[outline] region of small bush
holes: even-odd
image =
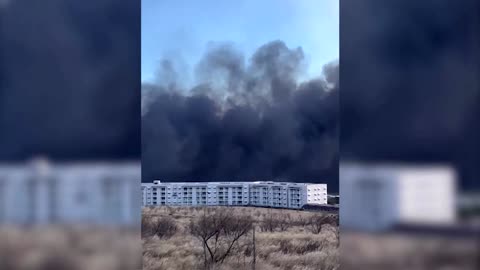
[[[338,217],[331,215],[316,214],[311,217],[308,221],[308,230],[314,234],[319,234],[322,230],[322,225],[327,224],[334,226],[338,226]]]
[[[268,213],[270,214],[265,215],[261,223],[260,224],[260,230],[263,232],[273,232],[277,231],[277,230],[282,232],[287,230],[293,225],[291,217],[289,214],[283,215],[274,214]]]
[[[267,214],[269,215],[265,215],[260,225],[260,230],[263,232],[274,232],[279,226],[280,221],[276,216],[272,214]]]
[[[336,269],[338,264],[332,256],[338,256],[335,235],[336,229],[325,223],[336,223],[335,215],[326,216],[326,214],[299,211],[258,208],[215,207],[189,208],[172,207],[176,213],[172,215],[166,208],[160,213],[143,212],[150,219],[155,220],[166,217],[174,220],[181,232],[169,238],[152,237],[143,241],[144,253],[144,269],[153,270],[167,269],[232,270],[250,270],[255,255],[256,269],[268,270],[279,270],[286,269],[295,270]],[[312,234],[309,227],[315,216],[325,216],[320,222],[322,228],[320,234]],[[252,234],[253,224],[257,229],[254,239]],[[150,224],[146,223],[146,227],[151,228]]]
[[[160,238],[168,238],[172,236],[177,232],[178,228],[176,224],[175,220],[170,217],[165,217],[154,219],[155,218],[142,217],[142,237],[151,237],[156,235]]]
[[[292,241],[289,239],[283,239],[279,241],[279,248],[278,250],[285,254],[294,254],[303,255],[310,252],[319,251],[323,249],[326,245],[326,241],[310,240],[302,241],[300,240],[296,241]]]

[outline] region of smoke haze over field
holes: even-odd
[[[480,135],[480,98],[479,69],[480,65],[479,50],[480,17],[479,2],[475,0],[442,0],[420,1],[409,0],[389,1],[347,1],[341,3],[342,32],[341,37],[341,72],[342,84],[341,107],[341,157],[361,160],[423,162],[450,162],[458,168],[464,188],[478,188],[480,173],[479,139]]]
[[[16,0],[4,5],[0,12],[0,160],[22,160],[33,155],[46,155],[54,159],[140,159],[140,154],[140,36],[140,12],[138,2],[111,0],[87,1],[68,0],[36,1]]]
[[[166,60],[161,63],[158,78],[159,84],[142,85],[142,175],[144,182],[159,179],[167,181],[236,181],[285,179],[294,181],[327,182],[330,190],[338,190],[338,139],[339,135],[338,110],[338,63],[326,65],[323,77],[304,82],[298,81],[305,66],[302,48],[289,49],[282,41],[274,41],[262,46],[248,59],[231,44],[218,44],[207,51],[195,70],[198,84],[190,89],[183,89],[179,87],[183,70],[175,70],[173,61]]]

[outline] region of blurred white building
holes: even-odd
[[[396,225],[446,225],[455,222],[456,216],[456,174],[451,168],[442,166],[418,166],[358,164],[354,163],[342,163],[340,167],[340,190],[342,198],[340,205],[340,224],[342,228],[366,230],[386,230],[392,228]]]
[[[140,191],[138,186],[141,176],[139,163],[117,163],[103,162],[81,163],[59,163],[51,164],[45,161],[39,160],[32,163],[22,164],[0,164],[0,224],[95,224],[118,225],[136,225],[140,219]]]
[[[315,184],[280,182],[188,182],[166,183],[155,181],[152,183],[142,183],[143,206],[156,205],[200,206],[202,205],[257,206],[287,208],[292,208],[297,209],[306,204],[327,204],[327,184]]]

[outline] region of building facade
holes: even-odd
[[[157,180],[152,183],[142,183],[142,202],[143,206],[167,205],[176,206],[249,206],[256,206],[300,209],[304,204],[327,204],[327,184],[313,184],[281,182],[176,182],[164,183]]]
[[[0,164],[0,224],[27,224],[31,225],[52,224],[85,224],[138,226],[140,218],[141,201],[139,185],[141,175],[140,164],[135,162],[123,163],[96,162],[88,163],[47,163],[43,162],[39,164]]]
[[[398,225],[445,225],[454,223],[456,218],[456,178],[455,173],[451,168],[442,166],[416,166],[398,165],[345,163],[340,165],[340,188],[342,195],[340,210],[341,228],[348,229],[373,231],[388,230]]]

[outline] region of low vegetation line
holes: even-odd
[[[225,207],[214,206],[202,207],[179,207],[162,206],[144,208],[142,218],[143,268],[147,270],[160,269],[187,269],[222,270],[263,269],[267,270],[294,269],[338,269],[339,263],[338,253],[339,233],[337,214],[272,208],[240,207],[229,206]]]

